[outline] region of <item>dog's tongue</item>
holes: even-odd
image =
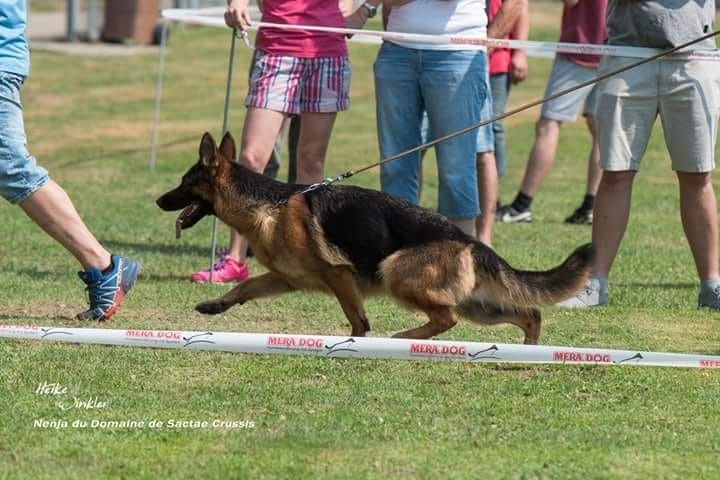
[[[189,217],[193,214],[197,207],[196,203],[192,203],[184,209],[180,213],[176,221],[175,227],[176,239],[180,239],[181,235],[182,227],[185,219]]]

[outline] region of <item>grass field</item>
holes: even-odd
[[[357,360],[349,361],[0,341],[0,479],[209,478],[382,478],[405,479],[717,478],[720,474],[720,371],[562,366],[509,366]],[[33,52],[33,72],[23,92],[30,149],[70,193],[88,225],[111,250],[143,260],[145,273],[109,328],[125,328],[331,334],[344,335],[349,331],[339,307],[328,297],[296,294],[248,304],[211,319],[193,312],[195,303],[223,293],[228,287],[191,285],[187,275],[207,264],[211,221],[205,220],[174,241],[174,215],[163,213],[153,203],[196,160],[197,144],[204,130],[220,136],[229,31],[197,28],[173,28],[167,59],[157,171],[147,167],[157,57],[85,57]],[[720,354],[720,314],[696,310],[696,273],[680,226],[676,186],[658,126],[637,180],[631,221],[611,278],[611,305],[581,312],[547,308],[542,344]],[[19,209],[5,204],[0,219],[0,323],[78,327],[72,316],[85,306],[75,261],[25,218]],[[497,225],[493,245],[511,264],[525,268],[549,268],[590,237],[590,229],[561,223],[582,198],[588,138],[582,123],[564,126],[556,165],[534,205],[533,225]],[[352,44],[352,109],[338,118],[328,157],[329,176],[378,160],[371,71],[376,47]],[[157,420],[211,421],[215,419],[254,422],[251,429],[136,428],[34,428],[37,419],[74,421]],[[509,200],[517,188],[532,140],[537,108],[507,120],[510,173],[501,183],[502,198]],[[367,301],[374,336],[385,336],[424,321],[384,299]],[[480,328],[463,322],[441,338],[512,343],[522,340],[516,327]],[[534,58],[529,79],[511,93],[510,108],[541,96],[551,62]],[[239,136],[244,112],[242,105],[249,52],[241,47],[237,56],[230,129]],[[73,396],[105,403],[102,409],[61,411],[56,404]],[[432,160],[425,161],[424,206],[434,206],[437,183]],[[37,387],[57,382],[68,389],[62,398],[36,394]],[[354,177],[349,183],[377,188],[377,170]],[[531,38],[553,40],[556,32],[535,22]],[[546,18],[557,21],[552,9],[543,9]]]

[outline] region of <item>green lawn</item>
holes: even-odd
[[[720,474],[720,371],[562,366],[516,366],[360,360],[341,360],[0,341],[0,479],[207,478],[518,478],[718,478]],[[148,168],[156,56],[85,57],[33,52],[33,72],[23,92],[30,149],[68,191],[91,229],[114,251],[141,259],[146,271],[109,328],[127,328],[330,334],[345,335],[350,331],[339,308],[331,298],[298,294],[248,304],[211,318],[193,312],[194,304],[225,291],[228,287],[191,285],[186,277],[207,263],[211,221],[205,220],[174,240],[174,216],[156,209],[153,199],[178,183],[179,177],[196,159],[197,145],[204,130],[220,135],[229,31],[174,27],[168,52],[160,136],[161,149],[155,173]],[[658,127],[637,180],[631,221],[611,278],[611,305],[583,312],[546,308],[542,344],[720,354],[720,314],[696,310],[696,275],[680,224],[676,186]],[[73,315],[85,306],[74,260],[25,218],[19,209],[5,204],[0,217],[0,323],[77,327]],[[551,268],[576,246],[590,239],[590,228],[562,224],[583,194],[588,137],[582,123],[564,126],[557,162],[533,208],[534,224],[496,226],[494,248],[514,265],[525,268]],[[328,176],[378,161],[371,73],[375,47],[352,44],[353,73],[352,109],[338,117],[328,157]],[[533,137],[536,108],[507,120],[510,172],[501,185],[502,199],[509,200],[517,188]],[[385,336],[424,321],[379,298],[366,303],[375,336]],[[516,327],[480,328],[463,322],[441,338],[512,343],[522,340]],[[510,109],[542,95],[550,61],[532,59],[530,79],[511,93]],[[244,111],[242,105],[249,52],[239,46],[230,128],[239,137]],[[72,421],[164,421],[164,427],[135,429],[73,428]],[[212,421],[216,419],[253,422],[253,428],[170,428],[167,421]],[[427,157],[423,205],[434,206],[437,183],[432,157]],[[62,411],[58,406],[74,397],[105,403],[102,409]],[[61,397],[36,394],[37,387],[58,382],[68,391]],[[377,188],[379,172],[371,170],[348,182]],[[44,420],[68,421],[67,428],[40,428],[34,422]],[[554,38],[552,29],[533,29],[533,38]]]

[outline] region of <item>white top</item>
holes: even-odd
[[[387,30],[393,32],[411,33],[435,35],[451,35],[474,36],[481,38],[486,38],[487,17],[485,0],[414,0],[404,5],[393,7],[389,17]],[[485,50],[484,46],[449,44],[431,44],[412,42],[392,41],[406,48],[440,50]]]

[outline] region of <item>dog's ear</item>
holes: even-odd
[[[199,156],[201,164],[206,167],[211,168],[216,167],[218,163],[217,154],[217,150],[215,142],[211,134],[207,132],[202,137],[199,149]]]
[[[221,142],[219,149],[223,157],[227,160],[233,162],[236,160],[236,145],[233,137],[230,132],[226,132]]]

